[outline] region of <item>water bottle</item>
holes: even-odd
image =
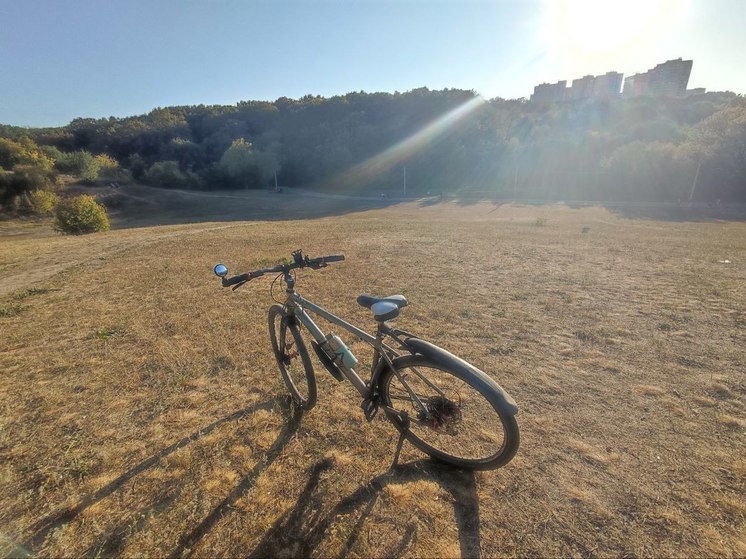
[[[332,355],[330,355],[334,360],[337,365],[345,369],[350,370],[354,368],[358,361],[354,355],[344,343],[338,335],[334,334],[329,334],[326,338],[328,347],[332,350]]]

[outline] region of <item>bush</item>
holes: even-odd
[[[126,183],[130,182],[130,175],[128,171],[122,168],[116,160],[105,154],[100,154],[94,158],[99,167],[98,176],[99,179],[104,181],[120,183]]]
[[[35,190],[29,195],[30,204],[33,212],[39,215],[51,215],[58,201],[58,197],[54,192],[43,190]]]
[[[0,167],[9,170],[14,166],[24,161],[25,156],[25,152],[22,145],[9,139],[4,138],[0,138]]]
[[[195,174],[188,171],[185,173],[180,170],[177,161],[162,161],[154,163],[144,174],[143,180],[146,184],[168,188],[194,189],[199,187],[199,179]]]
[[[55,229],[68,234],[81,234],[104,231],[110,228],[109,220],[104,207],[96,202],[92,196],[86,195],[82,195],[75,197],[61,200],[57,205],[55,211]]]
[[[70,173],[79,177],[82,182],[92,183],[97,179],[100,167],[100,164],[96,157],[84,150],[65,154],[55,162],[55,167],[60,171],[66,173]]]
[[[34,165],[26,164],[15,165],[12,172],[8,172],[0,170],[0,202],[6,202],[16,196],[21,196],[25,193],[37,189],[51,189],[56,183],[56,178],[54,172],[45,170],[45,169]]]

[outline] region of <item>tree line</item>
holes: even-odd
[[[169,188],[201,189],[262,188],[275,184],[356,192],[401,192],[405,167],[408,195],[447,191],[488,197],[556,200],[639,201],[746,201],[746,98],[730,93],[704,93],[681,98],[615,98],[544,104],[520,100],[482,100],[472,91],[449,89],[434,91],[423,88],[403,93],[353,93],[327,98],[309,95],[298,99],[280,98],[273,102],[243,101],[233,105],[205,105],[158,108],[145,115],[122,118],[77,118],[64,127],[27,129],[0,125],[0,203],[5,205],[28,190],[53,188],[60,174],[71,174],[85,181],[132,181]]]

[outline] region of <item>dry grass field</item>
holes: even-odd
[[[0,552],[4,555],[79,556],[274,556],[281,557],[746,556],[746,222],[669,222],[624,219],[602,209],[409,203],[339,216],[268,222],[205,223],[119,230],[83,237],[61,237],[42,224],[3,224],[0,233]],[[270,278],[257,279],[235,292],[220,288],[211,266],[222,261],[235,273],[276,262],[300,246],[311,255],[345,253],[347,261],[321,271],[299,273],[298,291],[323,306],[372,329],[369,312],[354,303],[358,293],[405,294],[411,302],[395,323],[464,356],[492,376],[518,401],[522,446],[513,462],[499,470],[474,474],[439,467],[405,444],[400,468],[389,472],[397,435],[381,416],[366,424],[352,386],[337,383],[317,364],[319,404],[304,414],[291,412],[266,336]],[[365,362],[367,348],[353,343],[352,350]]]

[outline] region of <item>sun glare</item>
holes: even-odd
[[[343,188],[353,184],[364,183],[400,164],[423,149],[444,133],[453,125],[487,102],[480,96],[476,96],[445,114],[410,136],[398,142],[384,151],[337,175],[328,181],[328,185]]]
[[[646,42],[662,38],[685,8],[686,2],[671,0],[549,0],[546,5],[546,24],[545,32],[549,50],[579,57],[602,54],[613,55],[638,46],[642,42]]]

